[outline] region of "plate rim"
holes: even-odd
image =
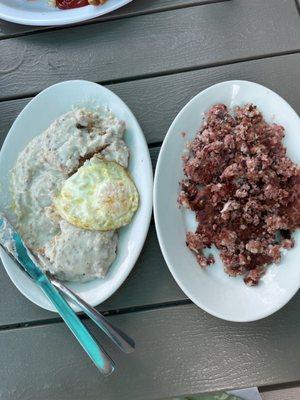
[[[288,303],[300,289],[300,285],[296,289],[291,291],[289,296],[281,302],[279,304],[277,308],[269,311],[258,313],[257,317],[241,319],[243,318],[231,318],[223,316],[198,300],[186,285],[182,283],[177,275],[176,271],[172,264],[167,251],[164,245],[164,241],[160,226],[158,222],[158,209],[157,194],[158,176],[163,157],[162,155],[167,147],[168,138],[171,137],[173,129],[179,119],[186,109],[201,96],[212,88],[215,87],[231,84],[249,84],[268,90],[271,94],[276,96],[289,107],[291,112],[297,117],[299,118],[298,114],[288,102],[276,92],[265,86],[258,83],[246,80],[233,79],[220,82],[209,86],[192,97],[179,111],[172,122],[163,141],[156,164],[153,187],[153,211],[155,223],[155,227],[158,239],[159,245],[165,261],[173,277],[180,288],[195,305],[213,316],[226,321],[242,323],[258,321],[271,315],[278,311]]]
[[[95,12],[91,13],[87,12],[82,13],[78,12],[72,12],[75,10],[81,10],[81,8],[77,9],[67,10],[58,10],[66,15],[64,17],[57,19],[53,16],[55,18],[49,18],[48,12],[38,11],[19,11],[25,15],[21,17],[8,12],[7,13],[8,6],[0,3],[0,19],[10,22],[22,25],[47,27],[54,26],[62,26],[74,24],[81,22],[87,21],[94,18],[110,13],[128,4],[134,0],[117,0],[120,2],[110,7],[105,11],[101,11],[100,6],[98,11],[95,7],[90,5],[84,7],[88,7],[88,10],[92,10],[95,9]],[[71,11],[75,16],[69,15],[72,13],[67,14]],[[36,13],[36,17],[34,16]]]
[[[67,85],[76,83],[83,84],[88,84],[106,92],[113,98],[114,98],[121,102],[122,106],[129,114],[139,132],[140,139],[146,150],[143,155],[144,163],[149,184],[148,191],[149,195],[143,201],[146,203],[143,215],[143,219],[145,223],[141,229],[139,245],[131,262],[131,267],[126,270],[119,282],[113,284],[109,294],[105,296],[99,301],[88,301],[92,306],[96,306],[102,303],[108,299],[118,290],[128,277],[135,265],[140,255],[147,237],[150,225],[153,206],[153,169],[148,145],[143,131],[134,114],[128,106],[119,96],[109,89],[97,83],[85,80],[68,80],[57,83],[46,88],[35,96],[28,102],[15,119],[6,136],[1,148],[0,155],[0,161],[5,153],[9,135],[12,130],[19,119],[33,101],[35,101],[46,92],[54,87]],[[38,298],[29,297],[23,289],[23,285],[14,279],[14,273],[10,271],[10,267],[7,269],[5,265],[7,256],[3,249],[0,248],[0,258],[7,274],[14,285],[19,291],[24,296],[33,303],[44,309],[57,313],[51,303],[43,305],[38,301]],[[70,302],[69,303],[76,312],[81,311],[79,307]],[[19,269],[15,264],[13,268]],[[69,107],[72,107],[71,102]],[[119,269],[122,265],[120,263]]]

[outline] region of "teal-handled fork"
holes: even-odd
[[[18,265],[22,267],[43,291],[55,307],[57,311],[83,348],[97,367],[103,374],[108,375],[113,372],[115,367],[114,363],[101,346],[96,341],[76,314],[43,272],[37,264],[34,257],[26,246],[21,237],[15,230],[6,218],[0,215],[0,242],[1,246],[6,252]]]

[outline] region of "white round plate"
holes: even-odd
[[[182,109],[173,122],[164,140],[157,164],[154,185],[154,214],[159,242],[165,259],[170,270],[178,284],[188,297],[199,307],[213,315],[226,320],[241,322],[257,320],[267,316],[278,310],[290,300],[300,287],[300,270],[299,266],[300,252],[300,234],[299,229],[294,235],[296,242],[295,248],[285,252],[280,265],[271,265],[257,287],[249,287],[245,285],[241,277],[233,278],[224,273],[221,260],[217,255],[217,251],[212,252],[216,257],[216,263],[206,269],[202,269],[198,264],[194,255],[185,244],[186,232],[196,228],[194,213],[188,210],[178,209],[177,198],[179,191],[179,182],[184,178],[181,158],[186,143],[194,138],[197,131],[202,124],[203,113],[216,103],[223,103],[231,108],[251,102],[257,105],[262,112],[267,122],[275,122],[284,126],[286,130],[285,144],[288,150],[288,154],[295,162],[300,163],[300,121],[298,116],[285,100],[269,89],[258,84],[245,81],[228,81],[210,87],[197,95]],[[185,137],[182,132],[186,133]]]
[[[86,81],[75,80],[56,84],[46,89],[36,96],[23,110],[13,124],[4,142],[0,155],[0,211],[10,204],[12,200],[8,188],[10,171],[14,165],[20,152],[32,138],[44,131],[56,118],[70,110],[74,105],[87,106],[108,106],[118,118],[126,122],[125,140],[130,150],[130,157],[129,170],[137,186],[140,196],[140,206],[133,219],[129,225],[119,230],[119,239],[117,257],[104,279],[96,279],[86,283],[70,283],[69,286],[75,290],[81,297],[93,306],[100,304],[113,294],[125,280],[132,269],[142,249],[149,227],[152,209],[152,185],[153,181],[152,166],[146,141],[142,131],[135,117],[125,103],[116,95],[109,90],[97,84]],[[42,291],[15,264],[2,249],[0,253],[3,264],[8,274],[15,285],[29,300],[46,309],[54,311],[53,307]],[[78,307],[72,307],[77,311]]]
[[[40,26],[55,26],[71,24],[91,19],[111,12],[131,2],[133,0],[108,0],[105,4],[98,6],[91,6],[91,5],[69,10],[62,10],[49,5],[49,0],[0,0],[0,19],[20,24]]]

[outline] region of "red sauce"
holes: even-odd
[[[61,9],[70,9],[82,7],[88,5],[88,0],[56,0],[56,6]]]

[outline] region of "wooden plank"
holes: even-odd
[[[211,3],[219,1],[227,1],[225,0],[150,0],[137,0],[113,12],[89,21],[85,21],[81,23],[72,25],[84,25],[97,22],[111,20],[132,16],[172,9]],[[39,31],[47,30],[51,29],[48,27],[42,27],[22,25],[11,23],[0,19],[0,39],[6,38],[18,35],[26,34]],[[61,28],[52,28],[56,30]]]
[[[56,82],[67,79],[83,78],[99,82],[108,82],[162,74],[194,68],[281,53],[292,52],[299,50],[300,37],[299,18],[294,0],[241,0],[237,2],[230,1],[187,8],[102,23],[100,29],[98,24],[65,29],[9,39],[0,41],[0,90],[1,99],[31,95]]]
[[[134,268],[129,277],[117,292],[105,302],[97,308],[103,311],[117,310],[148,305],[152,305],[186,299],[186,297],[175,282],[170,273],[165,263],[159,248],[154,226],[152,225],[149,232],[144,248]],[[58,316],[53,313],[45,310],[33,304],[22,295],[15,287],[7,275],[0,260],[0,326],[21,323],[26,323],[37,320],[47,320]]]
[[[294,387],[296,388],[291,388],[274,390],[261,393],[262,400],[299,400],[300,398],[300,387]]]
[[[120,354],[103,340],[99,333],[92,330],[105,346],[116,361],[118,369],[112,376],[104,378],[91,363],[62,323],[0,332],[1,362],[3,366],[0,370],[0,398],[7,400],[21,399],[26,400],[32,399],[63,400],[99,399],[100,393],[103,400],[130,399],[155,399],[227,389],[234,387],[240,388],[266,384],[278,384],[285,381],[297,381],[300,377],[300,351],[299,340],[300,318],[300,296],[298,295],[283,309],[271,317],[254,323],[243,324],[231,323],[214,318],[192,305],[169,307],[164,309],[125,314],[111,317],[112,321],[133,336],[136,341],[136,351],[130,355]]]
[[[212,84],[232,79],[244,79],[260,83],[276,91],[288,101],[300,115],[300,82],[299,77],[300,53],[289,55],[238,63],[165,76],[139,80],[110,85],[107,86],[121,97],[133,111],[140,123],[147,139],[148,143],[157,143],[162,141],[172,121],[181,108],[195,95]],[[0,147],[13,121],[31,98],[26,98],[10,101],[0,102]]]

